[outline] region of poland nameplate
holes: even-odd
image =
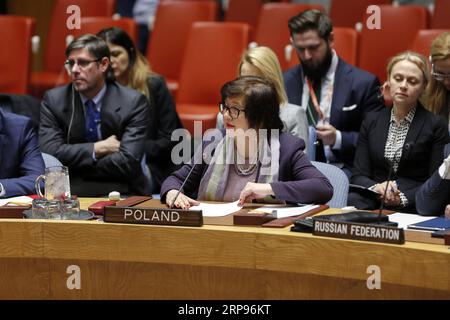
[[[203,225],[202,211],[193,211],[177,209],[163,208],[155,208],[123,207],[107,206],[104,210],[104,221],[107,222],[141,224],[161,225],[184,226],[193,226],[198,227]]]

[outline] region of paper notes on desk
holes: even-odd
[[[415,214],[395,213],[390,215],[389,216],[389,221],[398,223],[398,228],[408,229],[407,228],[408,226],[414,224],[426,221],[435,218],[433,217],[426,216],[422,216]]]
[[[9,205],[15,205],[17,206],[22,205],[31,204],[33,199],[31,197],[25,196],[18,196],[16,197],[6,198],[4,199],[0,199],[0,206]]]
[[[189,210],[202,210],[202,213],[203,217],[220,217],[228,215],[238,211],[242,209],[242,207],[238,206],[238,201],[234,201],[236,202],[222,204],[200,203],[200,205],[190,207]]]
[[[315,205],[311,204],[312,205],[305,205],[298,207],[285,207],[266,205],[252,211],[252,212],[259,213],[268,213],[273,215],[273,217],[277,219],[301,215],[311,210],[315,209],[319,207],[319,205]]]
[[[408,228],[412,229],[416,229],[430,231],[435,231],[450,230],[450,219],[449,219],[442,217],[435,217],[431,219],[426,221],[425,221],[413,224],[408,226]]]

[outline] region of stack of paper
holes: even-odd
[[[252,211],[252,212],[271,213],[276,218],[284,218],[293,216],[297,216],[305,213],[311,210],[319,207],[319,205],[315,205],[311,204],[309,205],[305,205],[297,207],[285,207],[266,205]]]
[[[14,205],[18,206],[22,205],[31,204],[33,199],[31,197],[25,196],[19,196],[17,197],[6,198],[4,199],[0,199],[0,206],[9,205]]]
[[[201,203],[200,204],[200,205],[190,207],[189,210],[202,210],[202,216],[207,217],[218,217],[225,216],[238,211],[242,209],[242,207],[238,206],[238,201],[236,201],[232,203],[219,204]]]

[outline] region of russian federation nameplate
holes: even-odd
[[[324,219],[314,218],[313,235],[319,236],[339,238],[387,243],[394,244],[404,244],[405,241],[404,236],[404,230],[398,228],[387,226],[372,224],[366,224],[349,222],[333,221]]]
[[[104,221],[107,222],[121,223],[140,224],[162,225],[183,226],[188,226],[199,227],[203,225],[202,211],[193,211],[177,209],[163,208],[152,208],[144,207],[146,208],[132,207],[123,207],[107,206],[104,210]]]

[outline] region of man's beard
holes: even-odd
[[[332,51],[330,47],[328,47],[326,54],[322,62],[317,66],[312,66],[300,60],[304,74],[308,79],[314,83],[314,82],[319,81],[325,76],[328,71],[331,64],[333,55],[332,56]]]

